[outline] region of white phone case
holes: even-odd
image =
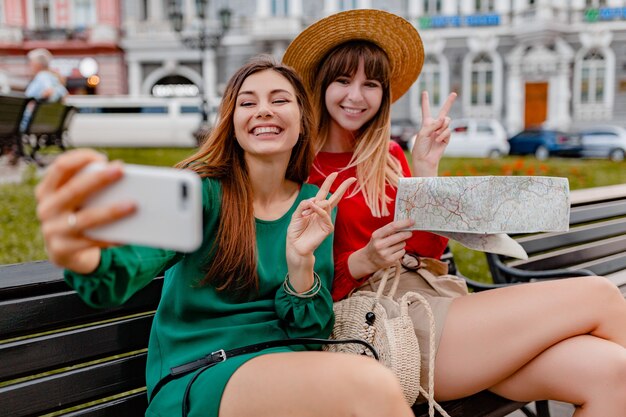
[[[174,250],[184,252],[191,252],[199,248],[203,239],[202,222],[202,188],[200,176],[190,171],[170,168],[123,164],[124,175],[122,179],[89,198],[83,206],[107,206],[117,202],[133,201],[138,209],[132,215],[110,224],[85,231],[86,235],[95,239],[117,243],[141,245]],[[100,163],[94,163],[86,167],[86,171],[102,170],[105,165]]]

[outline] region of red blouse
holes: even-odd
[[[396,188],[388,185],[386,191],[387,195],[393,199],[388,206],[390,215],[378,218],[373,217],[362,193],[349,198],[352,188],[345,193],[343,199],[339,202],[335,228],[334,248],[335,275],[333,284],[332,295],[335,301],[342,299],[362,283],[365,278],[358,280],[351,276],[348,266],[348,258],[353,252],[366,246],[370,240],[372,233],[381,227],[393,221],[395,205]],[[352,152],[340,153],[319,152],[316,158],[308,181],[313,184],[321,186],[326,176],[335,171],[340,172],[331,189],[331,193],[346,179],[356,175],[356,167],[340,171],[350,163]],[[416,231],[411,238],[407,241],[406,250],[419,255],[439,259],[447,244],[447,239],[429,232]],[[400,161],[404,176],[411,176],[410,169],[404,153],[398,144],[390,140],[390,152]]]

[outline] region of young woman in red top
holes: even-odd
[[[358,181],[339,204],[334,241],[336,269],[333,298],[342,299],[376,271],[393,265],[409,251],[427,257],[439,257],[446,244],[446,240],[427,233],[406,232],[409,221],[393,222],[394,200],[398,177],[410,175],[407,163],[399,147],[390,141],[390,105],[407,91],[419,74],[423,61],[423,47],[417,31],[405,19],[379,10],[352,10],[327,17],[309,27],[295,39],[286,51],[283,61],[298,71],[313,94],[319,121],[319,151],[309,181],[319,183],[332,172],[339,172],[339,179],[355,175]],[[611,282],[601,277],[585,277],[515,286],[453,298],[435,308],[438,344],[434,376],[437,400],[456,399],[487,389],[510,399],[524,401],[552,399],[576,404],[575,416],[622,416],[626,406],[626,301]],[[436,176],[439,162],[450,137],[448,112],[455,98],[453,93],[445,102],[436,118],[431,116],[427,94],[422,95],[422,126],[412,151],[413,174],[417,176]],[[417,331],[427,319],[411,314]]]

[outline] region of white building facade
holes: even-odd
[[[204,53],[184,46],[169,21],[171,6],[175,3],[182,11],[184,24],[183,35],[192,36],[199,28],[196,0],[136,0],[123,3],[123,24],[125,36],[122,42],[128,68],[128,91],[132,96],[208,94],[214,106],[225,83],[234,70],[256,53],[270,53],[280,58],[290,41],[309,24],[331,13],[354,8],[379,8],[404,16],[417,27],[424,41],[426,57],[421,76],[408,93],[393,106],[393,117],[420,123],[420,90],[427,89],[436,110],[452,90],[460,95],[452,111],[452,117],[489,117],[501,120],[511,135],[525,127],[542,126],[569,130],[600,123],[626,125],[626,0],[333,0],[315,1],[293,0],[210,0],[207,11],[209,29],[218,27],[219,10],[229,7],[233,22],[217,48],[207,48]]]

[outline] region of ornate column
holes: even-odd
[[[507,101],[506,106],[506,128],[509,134],[517,133],[523,129],[524,125],[524,110],[523,106],[524,96],[524,89],[521,71],[521,66],[522,56],[525,46],[520,44],[509,54],[506,60],[509,67],[508,74],[507,85],[505,95]]]
[[[134,97],[138,97],[141,93],[142,77],[142,70],[140,62],[136,59],[132,58],[127,58],[128,66],[128,74],[129,92],[130,96]]]
[[[205,95],[209,100],[209,105],[217,99],[216,85],[217,83],[217,75],[216,54],[214,48],[207,48],[204,54],[202,64],[202,73],[204,85],[203,86]]]

